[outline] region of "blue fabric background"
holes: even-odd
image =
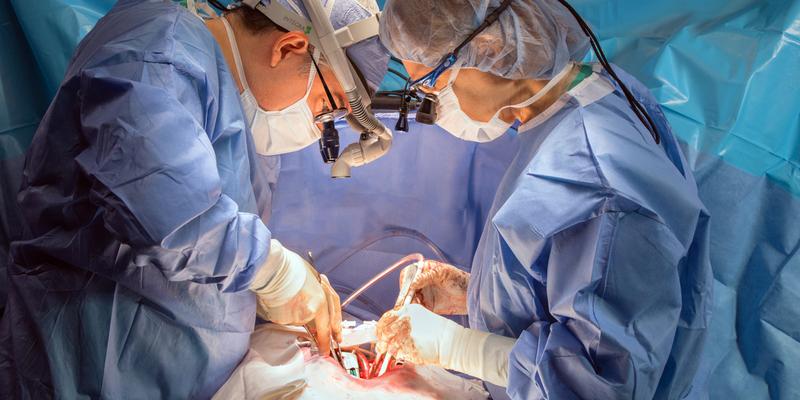
[[[766,399],[800,398],[800,255],[800,169],[800,4],[800,0],[661,0],[644,2],[633,0],[572,0],[576,7],[594,28],[611,59],[650,87],[669,118],[693,169],[704,202],[712,214],[712,260],[716,281],[713,326],[702,368],[711,371],[707,393],[699,381],[692,397]],[[284,157],[270,229],[291,247],[314,251],[320,270],[330,270],[363,241],[393,235],[356,254],[330,274],[343,295],[379,269],[408,251],[432,252],[417,239],[408,239],[408,232],[419,231],[439,246],[453,262],[468,266],[491,198],[492,182],[504,169],[503,154],[515,148],[513,133],[494,143],[478,146],[457,141],[436,128],[412,126],[412,133],[398,135],[395,147],[388,157],[354,172],[354,178],[346,181],[330,180],[315,148]],[[15,202],[25,150],[38,122],[60,81],[75,45],[114,2],[107,0],[0,0],[0,30],[5,40],[0,49],[0,269],[5,269],[7,244],[23,229]],[[391,302],[397,287],[391,279],[377,286],[352,312],[369,316]],[[0,270],[0,297],[5,293],[5,272]],[[343,137],[351,140],[356,136],[343,131]],[[384,86],[397,85],[391,77]]]

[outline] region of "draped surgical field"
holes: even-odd
[[[365,400],[378,398],[391,400],[434,399],[461,399],[470,400],[487,399],[488,395],[479,383],[458,377],[438,367],[407,364],[395,367],[382,376],[371,379],[363,379],[352,376],[338,365],[332,358],[313,355],[310,348],[302,345],[304,341],[302,331],[295,331],[267,323],[257,329],[251,337],[250,351],[231,377],[213,399],[270,399],[287,398],[298,399]]]

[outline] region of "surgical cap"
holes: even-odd
[[[563,69],[568,62],[583,59],[588,48],[588,40],[570,12],[556,0],[534,0],[528,1],[514,0],[495,22],[474,38],[459,52],[456,67],[477,69],[510,79],[550,79]],[[380,36],[385,46],[398,58],[415,62],[431,67],[438,65],[445,55],[451,52],[481,24],[487,15],[499,6],[501,0],[389,0],[384,9],[380,23]]]
[[[377,36],[354,44],[345,49],[347,55],[353,63],[371,91],[376,91],[380,85],[387,70],[390,55]],[[375,0],[328,0],[323,2],[323,6],[330,11],[330,20],[334,29],[339,29],[374,15],[379,9]],[[300,0],[280,0],[277,2],[309,19],[309,14]]]

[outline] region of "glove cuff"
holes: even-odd
[[[267,259],[257,273],[250,287],[251,290],[258,294],[269,307],[276,307],[284,304],[294,297],[302,288],[307,274],[304,261],[300,256],[284,247],[278,240],[272,239],[270,243],[270,249]]]
[[[442,353],[441,365],[445,368],[455,370],[503,387],[507,386],[508,376],[508,358],[515,341],[511,338],[471,329],[460,327],[454,334],[450,343],[449,350]]]

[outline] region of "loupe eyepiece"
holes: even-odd
[[[409,130],[408,120],[407,115],[401,114],[399,117],[397,122],[395,126],[395,131],[397,131],[408,132]]]
[[[322,136],[319,141],[320,152],[324,163],[328,164],[334,162],[338,159],[340,147],[339,144],[339,134],[335,127],[334,120],[324,121],[323,126]]]
[[[409,128],[408,121],[408,112],[409,112],[407,104],[406,105],[404,101],[400,108],[399,112],[399,116],[397,122],[395,126],[395,131],[408,132]]]
[[[431,125],[435,123],[437,119],[436,104],[438,100],[435,95],[431,94],[426,94],[417,111],[416,116],[416,121],[423,124]]]
[[[343,108],[330,110],[326,104],[323,108],[323,112],[314,118],[314,123],[322,124],[323,128],[321,137],[319,143],[320,152],[324,163],[333,163],[338,159],[340,146],[339,145],[339,135],[335,125],[335,120],[344,116],[347,114],[347,109]]]

